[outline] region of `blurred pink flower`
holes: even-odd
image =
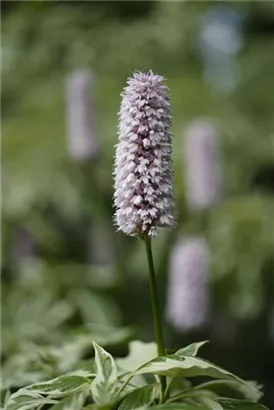
[[[208,272],[209,253],[206,241],[200,237],[191,237],[189,238],[181,238],[175,246],[171,254],[168,290],[166,312],[167,320],[179,331],[184,331],[202,326],[206,321],[208,313],[209,303]]]
[[[222,180],[220,158],[215,130],[209,122],[201,120],[197,120],[189,125],[185,132],[184,148],[185,160],[185,169],[186,191],[187,202],[190,209],[193,210],[206,209],[218,202],[221,198],[222,194]]]
[[[92,97],[92,76],[90,72],[86,70],[75,70],[67,79],[67,147],[69,155],[72,159],[81,162],[98,155],[98,144],[94,127],[94,119],[95,115]]]

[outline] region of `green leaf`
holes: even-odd
[[[112,356],[96,343],[94,341],[95,356],[96,376],[91,385],[91,389],[93,397],[94,402],[100,407],[102,407],[111,404],[117,400],[117,390],[118,392],[117,384],[118,378],[117,369],[116,365]]]
[[[80,392],[69,396],[63,399],[58,403],[52,406],[50,410],[77,410],[81,408],[84,404],[85,400],[88,394],[84,392]]]
[[[5,407],[4,406],[4,410],[30,410],[35,409],[35,408],[44,404],[48,403],[47,399],[43,398],[40,394],[32,392],[27,391],[26,389],[22,388],[15,393],[11,395]]]
[[[61,376],[46,382],[39,383],[31,385],[26,387],[25,390],[29,392],[35,392],[41,394],[49,394],[52,396],[57,396],[61,395],[70,394],[82,390],[88,389],[90,385],[90,381],[86,377],[75,375],[68,375],[66,376]]]
[[[262,393],[260,391],[260,386],[253,382],[247,382],[244,384],[237,381],[229,380],[216,380],[201,384],[193,388],[196,390],[204,390],[214,392],[217,396],[228,397],[236,399],[242,399],[251,400],[256,402],[262,397]],[[247,388],[246,384],[249,385]],[[250,386],[253,387],[251,390]]]
[[[205,410],[224,410],[221,404],[220,404],[214,400],[213,400],[209,398],[202,398],[199,400],[204,407]]]
[[[209,341],[203,341],[201,342],[193,343],[176,351],[175,355],[192,356],[194,356],[193,357],[197,355],[199,349]]]
[[[128,395],[126,397],[122,402],[119,407],[119,410],[131,410],[146,407],[150,405],[153,402],[157,395],[157,386],[158,385],[154,384],[152,385],[144,386],[137,389],[132,392]]]
[[[205,408],[204,407],[197,404],[181,403],[166,403],[162,405],[158,405],[149,407],[149,410],[205,410]]]
[[[134,372],[137,374],[144,374],[151,373],[165,376],[174,377],[182,377],[186,378],[188,377],[207,376],[215,378],[228,379],[236,381],[245,385],[247,389],[253,392],[254,388],[241,379],[224,369],[211,363],[199,358],[185,356],[179,355],[168,355],[170,356],[156,358],[142,366]]]
[[[4,410],[31,410],[36,408],[45,404],[55,404],[57,400],[53,400],[52,397],[67,394],[71,394],[78,390],[87,389],[89,388],[90,384],[89,380],[83,377],[77,376],[61,376],[50,381],[28,386],[25,388],[20,389],[15,393],[11,395]],[[75,395],[71,396],[72,400],[75,396],[73,403],[77,403],[79,399],[87,395],[82,392]],[[60,409],[70,410],[70,407],[60,407]],[[42,394],[50,394],[50,397],[43,397]],[[78,407],[75,406],[71,409],[73,410]]]
[[[237,400],[229,399],[222,399],[224,400],[220,400],[220,402],[225,410],[268,410],[265,406],[259,403],[255,403],[250,401]]]
[[[5,388],[3,389],[2,387],[1,392],[1,404],[0,402],[1,408],[4,407],[5,407],[6,403],[7,403],[9,398],[10,398],[11,394],[10,390]]]

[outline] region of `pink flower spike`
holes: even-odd
[[[114,199],[116,224],[119,230],[131,236],[147,236],[152,237],[157,236],[159,226],[174,227],[174,199],[172,185],[172,158],[171,135],[169,131],[171,123],[170,106],[168,94],[168,89],[164,84],[164,78],[151,72],[147,74],[138,72],[128,79],[127,85],[122,94],[122,101],[119,116],[119,141],[116,149],[115,168],[114,172],[115,180],[115,188]]]

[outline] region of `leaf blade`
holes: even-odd
[[[127,395],[120,405],[118,410],[132,410],[149,406],[153,402],[157,395],[157,385],[153,384],[153,385],[144,386],[137,389],[136,389]]]
[[[46,402],[46,400],[39,394],[27,391],[24,387],[10,396],[4,408],[6,410],[31,410]]]
[[[216,401],[206,397],[200,399],[200,403],[204,406],[205,410],[224,410],[224,409],[221,404]]]
[[[31,385],[26,387],[25,389],[30,392],[34,392],[40,394],[49,394],[53,397],[54,396],[58,396],[75,393],[79,391],[88,389],[90,385],[90,381],[85,377],[77,375],[67,375],[65,376],[60,376],[47,382],[43,382]]]
[[[223,406],[224,410],[268,410],[265,406],[260,403],[251,402],[251,401],[240,400],[226,399],[222,399],[224,400],[220,400],[220,402]]]
[[[257,402],[263,396],[260,390],[260,386],[253,382],[245,382],[248,384],[254,383],[255,389],[246,388],[246,385],[243,384],[236,381],[230,380],[224,380],[215,380],[200,384],[194,387],[194,391],[202,390],[211,391],[217,395],[223,397],[228,397],[236,399],[242,399],[251,400]]]
[[[149,410],[205,410],[204,408],[197,404],[181,403],[164,403],[166,404],[158,405],[157,405],[149,407]]]
[[[196,342],[191,344],[176,351],[175,355],[191,356],[195,357],[201,347],[209,342],[210,341],[204,341],[200,342]]]
[[[186,378],[190,377],[205,376],[221,379],[233,380],[244,385],[251,392],[258,392],[255,388],[244,381],[237,376],[222,368],[202,359],[194,357],[178,355],[169,355],[164,357],[159,357],[154,359],[137,369],[134,373],[137,374],[146,374],[150,373],[170,377],[182,377]]]
[[[59,402],[55,404],[51,407],[51,410],[71,410],[80,409],[84,404],[85,400],[87,396],[87,393],[83,392],[79,392],[81,393],[76,393],[67,397],[63,399]]]
[[[113,357],[95,342],[93,342],[95,353],[95,359],[96,375],[94,379],[91,384],[91,390],[94,402],[100,407],[102,407],[113,403],[117,399],[117,395],[118,389],[117,390],[118,374],[117,367]]]

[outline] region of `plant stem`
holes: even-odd
[[[151,243],[151,239],[148,237],[144,238],[146,249],[147,258],[149,269],[149,274],[150,288],[152,308],[153,314],[154,328],[156,340],[157,344],[158,356],[164,356],[165,354],[163,338],[163,334],[162,330],[161,319],[159,304],[157,293],[156,279],[153,259]],[[161,380],[163,399],[166,387],[166,380],[165,376],[160,378]]]
[[[159,305],[157,293],[156,280],[155,272],[152,253],[151,240],[149,237],[145,237],[145,242],[149,271],[150,288],[151,296],[152,307],[155,333],[157,345],[158,353],[159,356],[164,356],[165,354],[163,339],[163,335],[161,321]]]

